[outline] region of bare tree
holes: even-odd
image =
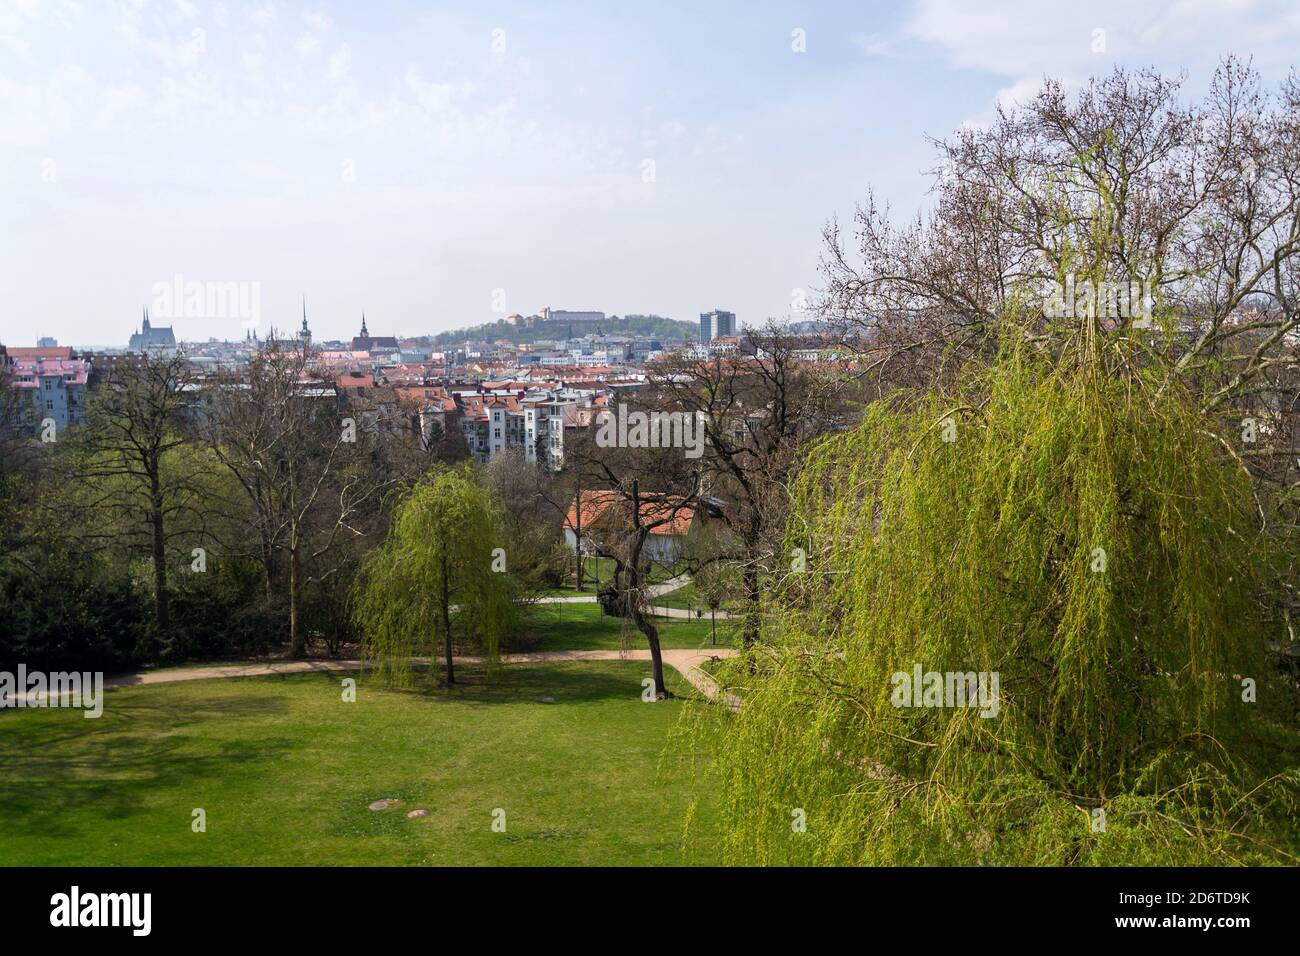
[[[567,556],[560,526],[555,517],[551,503],[555,478],[540,464],[528,461],[522,448],[509,448],[494,457],[480,472],[481,481],[502,510],[502,521],[505,540],[509,542],[510,572],[527,591],[563,584],[563,563]]]
[[[591,473],[599,487],[584,489],[588,501],[597,505],[588,518],[584,535],[597,555],[610,559],[614,566],[612,581],[601,593],[604,605],[629,618],[647,641],[651,653],[655,694],[660,698],[671,696],[665,686],[658,628],[650,613],[647,591],[649,562],[648,545],[652,534],[664,531],[676,531],[690,522],[700,502],[703,470],[697,459],[686,457],[682,448],[666,447],[650,448],[599,445],[591,434],[586,436]]]
[[[575,589],[582,591],[586,589],[583,542],[587,536],[588,516],[584,507],[583,490],[603,487],[601,480],[603,474],[597,463],[600,451],[594,444],[594,433],[587,429],[579,429],[565,439],[565,452],[561,469],[557,472],[543,471],[532,495],[547,508],[562,527],[573,531],[575,540],[573,556]],[[549,449],[542,448],[539,453],[549,454]]]
[[[1189,379],[1203,391],[1208,408],[1245,393],[1262,373],[1279,362],[1294,363],[1285,346],[1300,321],[1296,279],[1300,250],[1300,82],[1293,73],[1270,95],[1249,66],[1229,57],[1220,67],[1203,102],[1183,105],[1180,79],[1118,69],[1070,96],[1059,82],[1048,81],[1027,105],[1000,109],[988,129],[966,128],[936,145],[934,212],[900,227],[872,196],[856,212],[857,257],[852,256],[836,222],[826,227],[823,272],[827,281],[820,311],[867,358],[866,368],[880,376],[881,386],[930,382],[966,361],[989,356],[996,348],[1000,319],[1038,307],[1067,275],[1112,282],[1143,281],[1177,333],[1157,344],[1174,358],[1172,374]],[[1055,334],[1086,337],[1136,320],[1133,315],[1091,316],[1082,326],[1055,328]],[[1252,299],[1262,308],[1242,312]],[[1225,350],[1234,339],[1247,347]]]
[[[313,370],[311,350],[301,346],[287,346],[273,340],[250,362],[247,383],[227,383],[219,397],[211,442],[218,457],[235,476],[248,499],[265,569],[268,594],[276,582],[275,554],[286,558],[291,655],[302,656],[307,651],[303,616],[303,590],[306,585],[330,579],[356,558],[349,554],[344,561],[327,561],[341,539],[362,537],[368,533],[367,520],[379,509],[384,493],[406,477],[382,458],[378,437],[341,412],[332,384]]]
[[[155,620],[161,631],[170,625],[167,556],[174,521],[195,516],[201,511],[201,492],[192,474],[183,468],[167,468],[169,456],[187,443],[185,412],[188,401],[187,387],[192,381],[189,364],[183,355],[154,354],[132,363],[120,363],[88,407],[87,426],[82,435],[76,476],[89,495],[83,503],[87,515],[102,511],[122,519],[121,526],[113,529],[112,538],[136,545],[143,544],[152,562]]]
[[[759,638],[763,583],[785,563],[780,551],[785,528],[787,481],[805,444],[838,424],[844,415],[838,404],[847,376],[845,369],[800,357],[807,340],[770,321],[763,329],[746,329],[739,353],[695,358],[686,353],[658,367],[652,377],[659,409],[694,415],[705,424],[707,441],[702,460],[704,484],[709,495],[721,499],[721,518],[732,535],[706,555],[698,555],[695,563],[723,561],[738,567],[744,607],[743,638],[747,646]]]

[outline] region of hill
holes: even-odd
[[[507,340],[517,345],[530,344],[538,341],[561,340],[593,333],[598,330],[605,335],[663,340],[694,340],[698,334],[698,324],[654,315],[630,315],[622,317],[608,316],[600,323],[580,323],[559,319],[553,320],[539,319],[529,324],[512,325],[503,318],[495,322],[440,333],[431,339],[434,344],[444,345],[467,341],[488,341]]]

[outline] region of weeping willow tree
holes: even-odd
[[[445,470],[432,473],[416,485],[397,509],[388,539],[369,555],[362,568],[355,599],[355,619],[364,636],[365,652],[383,679],[402,686],[410,683],[412,657],[434,653],[440,644],[444,654],[446,684],[454,685],[453,626],[457,624],[465,642],[482,650],[491,666],[497,661],[499,642],[512,622],[513,606],[505,552],[500,546],[500,509],[468,471]]]
[[[711,749],[709,786],[721,791],[725,857],[729,863],[866,864],[1102,864],[1296,861],[1299,780],[1294,689],[1277,680],[1276,661],[1266,660],[1270,550],[1274,548],[1233,441],[1157,364],[1141,361],[1142,337],[1125,333],[1100,339],[1093,328],[1051,351],[1009,328],[996,362],[965,372],[947,389],[893,395],[868,407],[859,427],[820,442],[793,483],[787,547],[807,552],[806,570],[789,574],[768,604],[763,644],[719,675],[744,701],[719,732],[716,716],[688,715],[683,732]]]

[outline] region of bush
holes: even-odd
[[[126,573],[104,566],[91,559],[60,554],[52,557],[38,557],[28,570],[10,563],[0,575],[0,669],[13,671],[19,662],[36,671],[72,670],[117,671],[133,668],[146,659],[153,635],[152,609],[149,597],[138,590]]]
[[[283,644],[288,638],[287,610],[282,603],[268,603],[265,595],[261,567],[253,561],[235,558],[210,559],[207,571],[200,574],[186,570],[173,577],[171,599],[172,628],[158,647],[158,658],[169,662],[260,655]]]

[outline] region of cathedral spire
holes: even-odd
[[[297,336],[299,340],[304,346],[311,344],[311,333],[308,324],[305,300],[305,295],[303,301],[303,316],[301,329]]]
[[[366,323],[365,314],[363,311],[361,330],[359,335],[363,338],[367,338],[369,337],[367,328]]]

